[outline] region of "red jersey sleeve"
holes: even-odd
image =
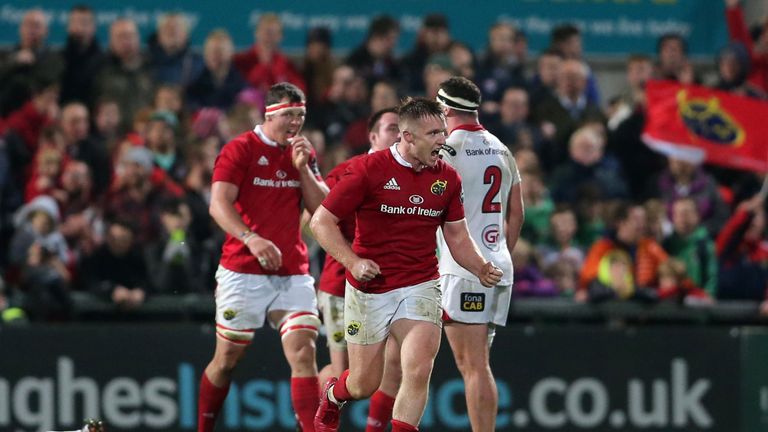
[[[239,186],[242,182],[247,172],[247,165],[250,159],[245,150],[244,142],[236,140],[225,145],[216,159],[212,178],[212,182],[221,181],[234,184]]]
[[[458,186],[454,189],[449,201],[448,204],[444,219],[445,222],[455,222],[465,218],[463,203],[463,188],[459,174],[456,171],[455,176],[455,181]]]
[[[338,182],[331,190],[323,202],[322,205],[339,219],[344,219],[351,215],[362,203],[368,188],[368,185],[365,167],[363,161],[359,161],[350,165],[341,177]]]

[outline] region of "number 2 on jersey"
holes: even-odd
[[[495,165],[491,165],[486,168],[484,175],[484,184],[490,184],[490,187],[483,200],[482,207],[482,213],[501,213],[502,206],[500,202],[493,200],[498,194],[501,188],[502,174],[501,168]]]

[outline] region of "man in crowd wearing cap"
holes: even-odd
[[[305,95],[299,88],[290,83],[279,83],[272,86],[266,96],[265,122],[251,131],[241,134],[224,146],[216,161],[211,194],[210,214],[227,235],[216,277],[218,284],[216,296],[216,350],[201,378],[198,411],[198,432],[213,432],[216,419],[229,390],[232,374],[254,336],[254,331],[263,326],[265,319],[280,332],[284,353],[291,369],[291,398],[301,430],[314,432],[313,417],[318,405],[319,386],[315,356],[315,341],[320,323],[314,289],[314,280],[309,274],[307,248],[301,238],[300,227],[301,204],[311,213],[317,209],[328,190],[320,175],[312,144],[300,134],[305,118]]]
[[[489,364],[489,352],[496,325],[505,325],[509,307],[513,278],[511,252],[518,240],[524,216],[520,177],[515,160],[508,148],[479,124],[478,115],[481,99],[480,89],[464,77],[454,77],[441,84],[437,98],[444,110],[450,134],[441,152],[442,159],[455,168],[461,176],[465,194],[465,214],[470,233],[486,259],[498,264],[505,274],[492,290],[488,290],[483,282],[460,265],[445,236],[439,236],[440,269],[445,330],[459,370],[464,380],[469,418],[474,432],[494,432],[498,400],[495,383]]]
[[[427,400],[429,378],[440,341],[441,309],[437,262],[435,254],[437,227],[442,226],[448,244],[456,259],[486,286],[497,285],[503,273],[483,257],[468,233],[463,211],[461,181],[455,170],[439,159],[439,148],[445,144],[446,126],[441,106],[435,101],[419,98],[405,101],[398,110],[401,139],[396,145],[353,162],[312,218],[311,227],[320,245],[347,269],[344,314],[350,366],[339,378],[330,378],[321,395],[321,402],[315,418],[315,432],[338,431],[340,410],[345,401],[369,397],[379,386],[382,378],[387,340],[391,340],[399,354],[404,376],[393,406],[392,432],[417,431]],[[351,246],[338,227],[339,221],[354,215],[357,222],[355,238]]]

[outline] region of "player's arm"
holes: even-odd
[[[507,213],[505,221],[505,235],[508,249],[511,253],[515,246],[519,238],[524,219],[524,205],[522,193],[521,183],[519,182],[511,186],[508,198]]]
[[[209,208],[209,214],[223,230],[232,236],[241,240],[254,256],[264,260],[263,267],[268,270],[275,270],[281,266],[281,252],[271,241],[258,235],[257,233],[251,232],[249,227],[244,223],[234,204],[239,192],[238,185],[222,181],[216,181],[212,184],[211,193],[211,202]]]
[[[492,287],[498,283],[503,275],[503,271],[495,266],[492,262],[486,261],[480,252],[477,246],[471,237],[467,226],[466,219],[444,223],[443,228],[444,237],[451,254],[457,263],[478,277],[481,283],[487,287]]]
[[[374,261],[362,258],[355,254],[347,240],[344,237],[338,225],[340,219],[322,205],[320,205],[314,213],[310,223],[310,227],[317,241],[323,249],[352,273],[353,277],[358,280],[364,282],[372,279],[380,273],[380,268]]]
[[[310,142],[303,136],[300,135],[295,137],[291,144],[293,163],[299,173],[299,178],[301,185],[302,196],[305,208],[312,214],[318,208],[328,193],[329,189],[320,176],[316,161],[312,156],[312,147]]]

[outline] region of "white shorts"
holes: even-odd
[[[292,311],[302,311],[317,314],[317,303],[315,295],[314,280],[310,275],[279,276],[238,273],[219,266],[216,273],[217,286],[215,295],[216,305],[216,325],[229,329],[244,331],[251,331],[262,327],[269,312],[277,310]],[[278,323],[270,323],[273,328]]]
[[[478,282],[472,281],[453,275],[441,275],[442,299],[442,307],[451,321],[470,324],[482,324],[491,323],[502,326],[506,324],[511,298],[511,286],[505,286],[499,285],[492,288],[486,288]]]
[[[406,319],[431,322],[441,328],[442,322],[441,296],[438,279],[415,285],[396,289],[385,293],[373,294],[360,291],[348,283],[346,284],[344,318],[346,330],[345,335],[347,342],[360,345],[370,345],[383,341],[388,337],[391,324],[400,319]]]
[[[318,307],[321,313],[327,337],[327,344],[330,349],[336,351],[347,351],[347,345],[345,337],[344,309],[345,298],[322,291],[317,292]]]

